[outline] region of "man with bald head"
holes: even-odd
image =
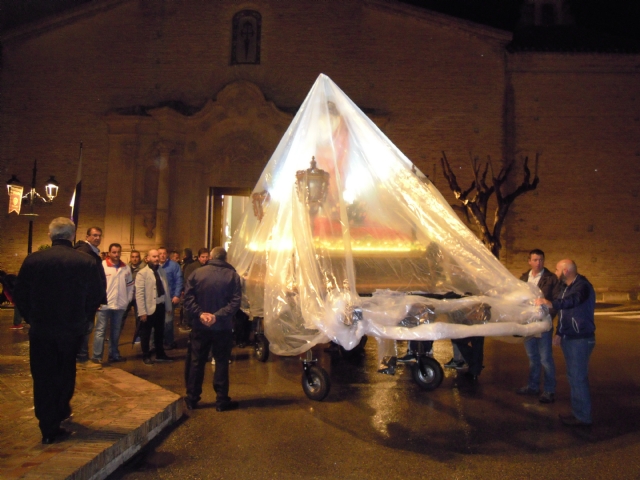
[[[553,341],[554,346],[561,345],[566,362],[567,372],[570,388],[572,415],[560,415],[561,422],[568,426],[587,426],[592,424],[591,411],[591,403],[588,378],[588,369],[589,359],[595,345],[595,323],[594,319],[595,299],[595,292],[590,282],[583,276],[578,274],[575,262],[569,259],[559,261],[556,267],[556,275],[561,283],[552,302],[543,298],[536,299],[536,305],[545,305],[558,311],[558,324]]]
[[[156,352],[155,362],[161,363],[173,361],[166,354],[163,347],[163,343],[165,312],[172,308],[171,296],[166,274],[160,265],[159,253],[157,249],[150,249],[146,256],[147,265],[137,275],[135,281],[135,295],[140,325],[139,331],[144,364],[150,366],[155,363],[151,360],[149,343],[152,328],[154,331],[154,336]]]

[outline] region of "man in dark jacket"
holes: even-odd
[[[238,407],[238,402],[232,401],[228,395],[229,385],[229,362],[233,345],[233,318],[241,303],[242,294],[240,277],[232,266],[226,262],[226,251],[221,247],[215,247],[211,254],[211,260],[204,266],[196,270],[188,279],[184,301],[185,308],[193,320],[190,336],[191,349],[190,364],[187,374],[187,395],[185,401],[188,409],[194,409],[201,396],[205,365],[210,349],[215,361],[215,369],[213,387],[216,394],[216,411],[232,410]]]
[[[48,444],[69,433],[60,427],[60,423],[71,415],[70,401],[74,393],[76,371],[75,358],[86,329],[86,318],[95,313],[105,293],[102,284],[98,267],[93,259],[85,254],[74,250],[71,243],[75,234],[75,225],[68,218],[60,217],[53,220],[49,226],[49,235],[52,241],[52,249],[35,252],[25,259],[17,278],[14,300],[20,311],[31,327],[29,332],[30,346],[30,364],[33,381],[35,414],[39,421],[44,444]]]
[[[102,234],[101,228],[95,226],[88,228],[85,241],[80,240],[76,244],[74,248],[91,256],[101,272],[100,274],[103,287],[104,295],[100,302],[102,304],[107,304],[106,289],[107,283],[102,264],[102,260],[99,248],[101,242]],[[86,333],[77,354],[77,367],[85,369],[101,369],[102,367],[100,363],[89,361],[88,350],[89,339],[94,328],[96,311],[94,311],[86,318]]]
[[[560,285],[552,302],[546,299],[536,299],[536,305],[545,305],[558,311],[559,315],[558,324],[553,341],[553,345],[561,345],[565,359],[571,395],[572,415],[560,415],[562,423],[568,426],[587,426],[592,424],[591,411],[591,403],[588,378],[588,367],[590,356],[595,346],[595,323],[594,319],[595,301],[595,291],[589,281],[583,276],[578,274],[575,262],[569,259],[559,261],[556,267],[556,274],[560,281]]]
[[[555,401],[556,377],[552,349],[553,325],[550,330],[542,333],[540,337],[529,337],[524,341],[525,349],[529,359],[529,377],[528,384],[515,392],[521,395],[539,395],[540,380],[544,368],[544,382],[543,392],[539,399],[540,403],[551,403]],[[531,268],[521,276],[520,280],[536,285],[542,292],[545,299],[552,301],[555,290],[558,284],[558,278],[550,271],[544,267],[545,257],[543,250],[535,249],[529,253],[528,262]],[[552,321],[555,315],[555,310],[551,309],[550,314]]]

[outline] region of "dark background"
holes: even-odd
[[[640,40],[640,0],[567,0],[567,6],[575,21],[575,26],[581,30],[585,29],[597,34]],[[524,0],[402,0],[406,3],[509,31],[515,31],[519,28],[520,14]],[[0,32],[76,7],[96,0],[0,0]]]

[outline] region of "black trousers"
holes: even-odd
[[[165,315],[165,307],[164,303],[156,304],[156,310],[152,315],[148,315],[145,322],[140,321],[139,333],[141,341],[141,347],[144,358],[150,358],[150,342],[151,330],[154,329],[154,340],[156,352],[156,357],[161,357],[165,356],[163,344]]]
[[[452,340],[458,347],[464,359],[467,363],[469,365],[468,372],[473,375],[480,375],[483,365],[484,337],[470,337],[466,338],[456,339]]]
[[[235,338],[236,344],[246,344],[249,342],[250,332],[250,323],[249,316],[243,311],[239,309],[236,313],[233,321],[235,334]]]
[[[193,328],[190,333],[190,355],[186,358],[189,363],[185,365],[185,377],[187,377],[187,397],[190,401],[195,403],[199,401],[201,397],[205,366],[207,362],[210,350],[215,361],[215,371],[213,379],[213,388],[216,394],[216,404],[221,405],[231,400],[228,395],[229,387],[229,362],[233,346],[233,331],[219,331],[203,330]]]
[[[47,334],[39,334],[29,331],[30,346],[30,365],[33,383],[35,414],[39,421],[39,426],[43,437],[54,436],[59,428],[61,421],[71,413],[70,402],[74,393],[76,377],[76,357],[84,336],[57,337]]]

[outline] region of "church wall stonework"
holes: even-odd
[[[518,198],[506,228],[505,264],[515,273],[527,266],[521,254],[544,240],[549,259],[579,253],[561,227],[567,222],[581,232],[580,253],[596,250],[578,260],[599,287],[632,290],[639,280],[632,270],[616,263],[611,254],[627,240],[639,241],[617,224],[631,221],[607,194],[607,187],[627,207],[614,179],[618,171],[629,186],[637,174],[630,162],[619,172],[620,160],[637,151],[637,120],[627,122],[614,115],[639,116],[637,103],[622,95],[624,88],[637,89],[638,72],[618,58],[611,74],[611,56],[575,55],[576,68],[559,59],[537,54],[507,54],[508,33],[385,0],[283,2],[279,0],[233,2],[105,0],[3,35],[0,118],[0,172],[8,177],[15,172],[27,186],[34,158],[38,158],[40,184],[53,173],[60,182],[60,196],[52,205],[35,207],[40,216],[34,224],[34,247],[47,243],[46,226],[53,217],[67,215],[77,169],[78,142],[83,141],[83,200],[78,237],[91,225],[105,226],[105,242],[119,241],[126,250],[165,243],[169,248],[200,247],[205,238],[206,200],[210,187],[251,188],[319,73],[326,73],[454,203],[438,164],[444,150],[465,186],[470,180],[469,154],[498,160],[512,153],[530,155],[542,150],[539,191]],[[260,64],[231,64],[232,19],[241,9],[258,11],[261,19]],[[24,217],[0,216],[0,268],[15,272],[25,256],[27,229]],[[606,144],[608,161],[619,160],[596,183],[582,166],[599,163]],[[585,204],[577,201],[583,184],[602,190]],[[532,212],[548,218],[534,230],[529,229]],[[600,247],[593,249],[585,229],[593,224],[592,236]],[[579,113],[562,114],[563,104]],[[615,240],[605,239],[605,232],[616,233]],[[604,99],[593,93],[605,90],[609,95]],[[606,203],[608,215],[597,215]],[[512,87],[513,99],[504,93]]]

